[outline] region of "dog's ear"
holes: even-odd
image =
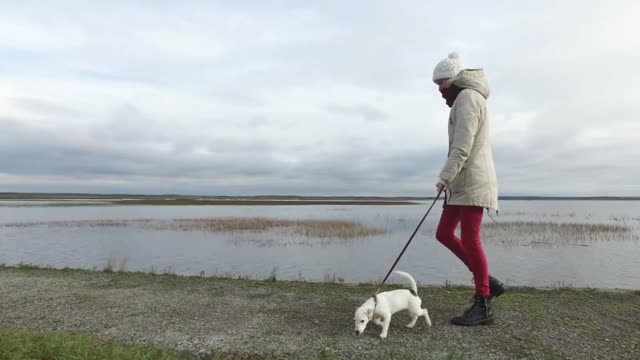
[[[367,309],[367,316],[370,322],[371,321],[373,320],[373,316],[374,314],[373,309]]]

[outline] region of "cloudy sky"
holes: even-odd
[[[492,92],[489,102],[492,141],[501,195],[640,195],[640,118],[640,3],[636,1],[470,1],[131,1],[0,1],[0,191],[160,193],[246,195],[262,194],[432,196],[437,176],[446,157],[448,109],[430,79],[434,64],[456,49],[466,67],[484,67]]]

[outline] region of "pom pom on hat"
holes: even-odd
[[[434,69],[433,74],[433,80],[434,82],[438,80],[451,78],[458,74],[463,68],[463,67],[459,59],[459,55],[456,51],[449,53],[448,57],[442,60],[438,63]]]

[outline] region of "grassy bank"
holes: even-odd
[[[185,360],[269,360],[287,359],[286,355],[246,353],[240,352],[217,352],[206,354],[193,354],[186,352],[178,352],[150,346],[130,345],[119,342],[99,340],[96,336],[84,333],[74,333],[59,331],[27,330],[0,330],[0,359],[7,360],[39,359],[44,360]],[[338,358],[328,349],[323,349],[308,358],[326,360]],[[451,354],[447,359],[464,359],[462,355]]]
[[[99,340],[96,336],[85,333],[75,333],[60,331],[32,330],[0,330],[0,359],[7,360],[37,359],[44,360],[182,360],[248,360],[265,357],[247,353],[213,353],[199,356],[185,352],[177,352],[149,346],[130,345],[119,342]],[[317,359],[329,359],[334,358],[322,351],[317,355]]]
[[[434,326],[428,329],[422,321],[413,329],[404,328],[410,317],[402,313],[394,316],[387,340],[378,339],[379,329],[371,325],[360,338],[353,335],[352,312],[377,289],[371,284],[358,285],[246,280],[135,273],[113,273],[77,270],[60,270],[4,267],[0,269],[0,345],[5,353],[0,358],[20,358],[23,350],[26,358],[73,358],[70,354],[98,353],[97,357],[86,356],[77,358],[152,359],[178,358],[280,359],[295,358],[326,359],[344,358],[365,359],[503,359],[523,358],[540,359],[637,359],[640,355],[640,291],[606,291],[591,289],[567,289],[549,290],[514,288],[495,302],[497,320],[495,325],[478,328],[461,328],[450,325],[448,320],[465,308],[472,289],[465,287],[421,287],[419,293],[430,313]]]
[[[94,336],[87,334],[56,331],[26,330],[6,330],[0,330],[0,359],[15,360],[21,359],[78,360],[129,359],[154,359],[159,360],[182,359],[187,360],[196,358],[190,355],[144,346],[133,346],[115,342],[101,341]]]

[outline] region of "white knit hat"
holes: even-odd
[[[459,60],[459,55],[457,52],[453,52],[448,55],[448,57],[440,61],[435,67],[433,71],[433,80],[434,82],[438,80],[451,78],[458,74],[463,68],[462,64]]]

